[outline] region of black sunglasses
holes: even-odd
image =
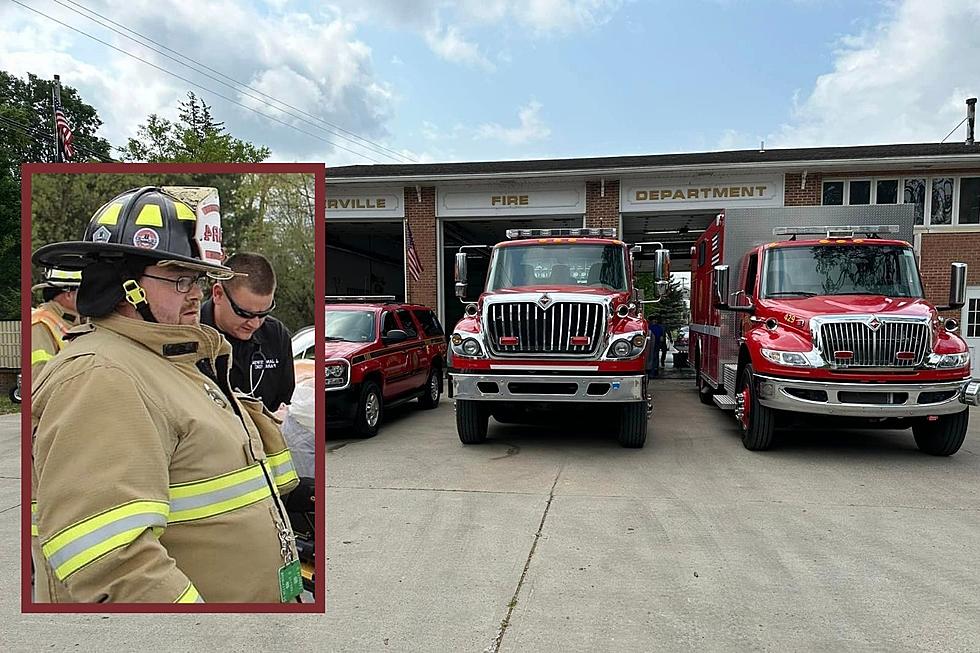
[[[270,307],[263,311],[254,312],[241,308],[234,300],[224,284],[220,284],[225,296],[228,300],[234,313],[239,317],[244,319],[265,318],[275,310],[276,306],[274,297]]]

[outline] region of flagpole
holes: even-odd
[[[63,162],[61,142],[61,138],[57,122],[57,108],[60,104],[60,75],[54,75],[54,81],[52,87],[52,108],[54,125],[55,147],[55,160],[60,163]]]

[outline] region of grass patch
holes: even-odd
[[[0,414],[6,414],[19,413],[20,411],[21,404],[14,404],[7,395],[4,395],[0,397]]]

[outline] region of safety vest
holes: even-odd
[[[32,309],[31,316],[31,325],[32,327],[38,324],[43,324],[51,334],[55,342],[56,352],[50,352],[42,348],[32,350],[31,364],[35,365],[40,362],[45,362],[64,347],[64,336],[70,328],[61,317],[53,311],[43,306]]]

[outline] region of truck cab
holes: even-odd
[[[645,369],[648,335],[640,298],[634,284],[633,257],[647,254],[657,259],[657,279],[664,283],[669,273],[669,255],[658,242],[630,246],[616,239],[614,229],[577,229],[543,230],[508,230],[508,240],[491,248],[487,282],[477,301],[469,303],[451,337],[452,361],[450,391],[455,400],[458,436],[463,444],[476,444],[486,440],[489,416],[503,423],[522,423],[530,414],[586,406],[610,408],[617,416],[619,442],[626,447],[643,447],[650,404]],[[467,252],[457,253],[456,276],[457,295],[462,299],[467,285]]]

